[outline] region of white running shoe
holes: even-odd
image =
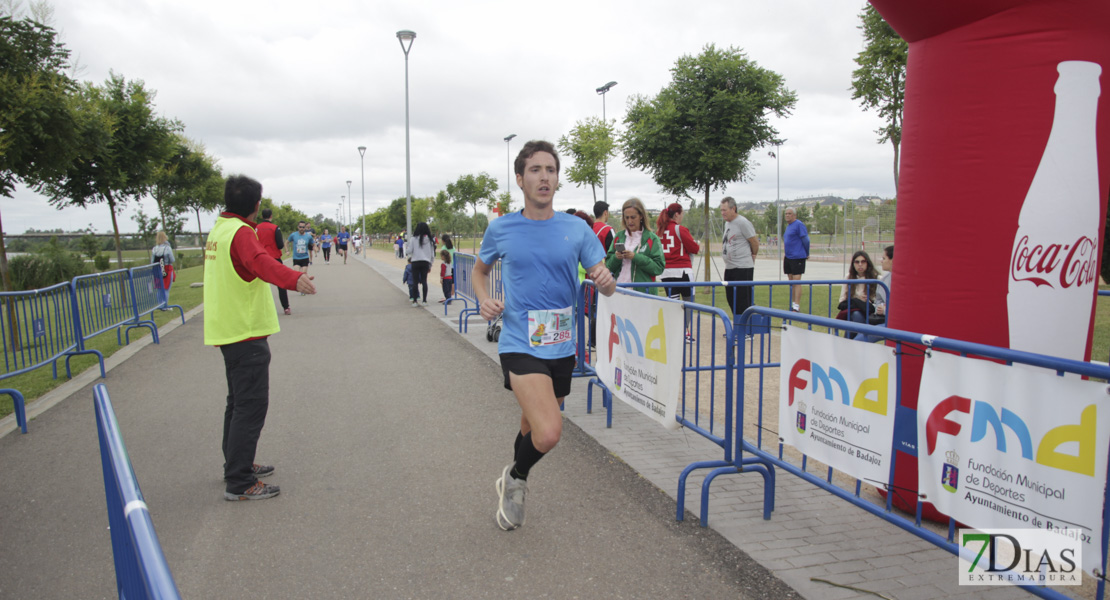
[[[495,481],[495,485],[499,498],[499,505],[496,515],[496,520],[499,527],[506,531],[511,531],[523,525],[525,520],[524,503],[527,490],[527,481],[514,478],[509,474],[514,464],[510,464],[503,469],[502,476]]]

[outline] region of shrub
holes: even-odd
[[[35,254],[14,257],[9,263],[9,269],[14,289],[18,291],[43,288],[69,280],[78,275],[84,274],[87,270],[84,259],[78,254],[63,250],[55,238],[45,245]]]
[[[111,265],[111,260],[109,256],[105,254],[97,253],[94,258],[93,261],[95,268],[99,271],[108,271]]]

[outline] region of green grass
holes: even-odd
[[[12,388],[20,391],[28,403],[66,382],[64,359],[58,361],[59,378],[54,380],[50,364],[45,365],[31,372],[2,380],[0,387]],[[186,312],[203,302],[203,288],[190,288],[189,284],[201,281],[203,277],[203,270],[200,266],[177,271],[177,278],[170,292],[170,303],[182,306]],[[86,342],[86,348],[98,350],[107,358],[123,347],[118,344],[114,328],[96,336]],[[70,362],[72,373],[76,375],[90,368],[99,369],[96,357],[83,355],[72,358]],[[168,311],[154,311],[153,321],[160,327],[172,319],[180,319],[180,313],[176,309]],[[0,395],[0,419],[14,411],[11,398],[6,395]],[[130,330],[130,338],[132,343],[151,333],[144,326]]]

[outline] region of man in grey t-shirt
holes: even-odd
[[[735,200],[731,197],[726,197],[721,201],[720,210],[723,218],[726,223],[723,240],[723,253],[725,265],[724,280],[729,281],[752,281],[754,277],[754,260],[758,253],[759,241],[754,227],[750,221],[738,213]],[[742,313],[752,304],[752,287],[747,287],[729,288],[726,297],[734,315]]]

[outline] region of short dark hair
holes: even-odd
[[[226,211],[247,218],[255,209],[261,199],[262,185],[257,181],[244,175],[230,175],[225,185],[224,200]]]
[[[564,211],[568,214],[574,215],[575,214],[578,212],[577,209],[573,208],[569,208]]]
[[[597,201],[594,205],[593,210],[595,218],[600,218],[602,214],[609,210],[609,206],[606,202],[602,201]]]
[[[886,255],[888,259],[893,260],[894,258],[894,245],[890,245],[884,248],[884,252]]]
[[[514,165],[514,173],[518,175],[523,175],[524,171],[525,162],[537,152],[547,152],[555,158],[557,174],[560,169],[560,161],[559,156],[555,148],[550,142],[539,140],[533,140],[528,142],[523,146],[515,160]]]
[[[263,220],[267,220],[271,218],[272,216],[272,209],[268,208],[264,208],[261,212],[261,217]]]

